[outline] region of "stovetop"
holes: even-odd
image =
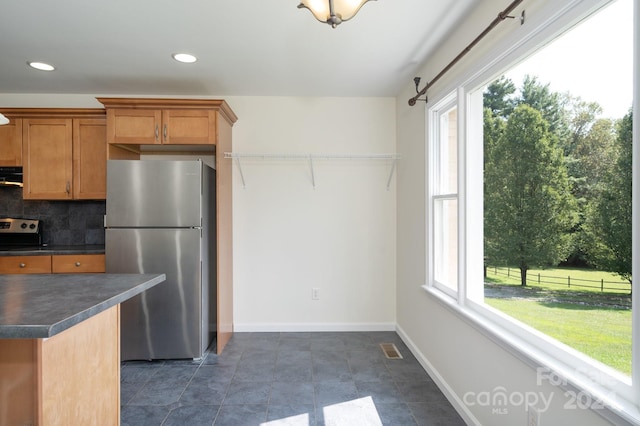
[[[37,219],[15,218],[0,218],[0,247],[38,247],[42,246],[42,222]]]

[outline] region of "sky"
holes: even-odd
[[[633,0],[617,0],[561,36],[505,74],[519,89],[526,74],[537,76],[540,83],[545,84],[549,83],[551,91],[562,92],[569,92],[585,101],[598,103],[603,109],[603,117],[622,118],[632,105],[633,89],[632,75],[633,71]]]

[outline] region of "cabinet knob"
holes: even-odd
[[[81,265],[81,264],[78,260],[75,264],[76,267],[80,267]]]
[[[19,266],[21,268],[25,268],[26,266],[26,264],[24,263],[20,263]]]

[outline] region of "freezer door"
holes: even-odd
[[[202,162],[197,160],[193,161],[137,160],[108,160],[107,165],[106,227],[184,227],[201,226],[201,210]]]
[[[122,360],[197,358],[201,357],[206,349],[203,345],[203,336],[206,331],[202,329],[203,315],[208,315],[208,304],[203,299],[200,248],[201,237],[199,229],[106,229],[106,271],[110,273],[165,273],[167,278],[165,282],[121,304],[121,350]]]

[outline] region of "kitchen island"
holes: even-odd
[[[120,424],[120,303],[166,280],[165,274],[82,274],[28,275],[0,275],[0,424],[23,425]]]

